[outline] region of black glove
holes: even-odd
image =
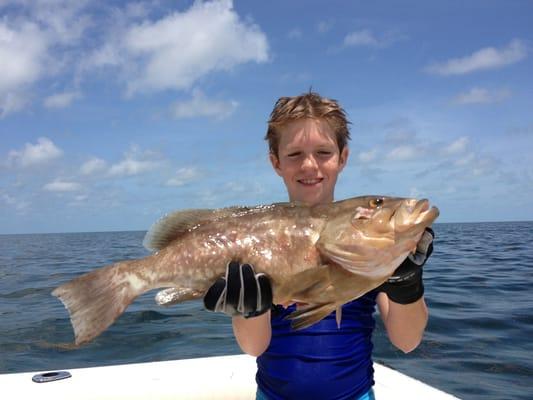
[[[231,316],[241,315],[245,318],[258,316],[264,313],[270,309],[272,304],[272,290],[270,282],[266,275],[262,273],[256,274],[253,268],[250,264],[240,264],[236,261],[232,261],[227,265],[225,277],[220,277],[208,290],[204,296],[204,305],[207,310],[215,312],[222,312]]]
[[[431,228],[426,228],[417,246],[415,254],[410,254],[395,271],[391,277],[377,289],[380,291],[386,293],[390,300],[400,304],[408,304],[413,303],[420,299],[424,293],[424,288],[422,278],[422,268],[433,251],[433,245],[434,233]]]

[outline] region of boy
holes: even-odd
[[[433,234],[429,229],[422,237],[415,256],[407,259],[388,282],[358,299],[343,306],[343,317],[340,330],[337,326],[334,313],[309,328],[294,332],[285,318],[297,305],[271,305],[272,295],[268,278],[262,274],[255,274],[253,267],[247,264],[230,263],[225,277],[218,280],[205,295],[204,302],[207,309],[225,312],[233,316],[232,323],[236,340],[243,351],[257,357],[258,371],[256,378],[258,384],[257,399],[373,399],[373,372],[371,355],[372,347],[371,337],[375,324],[373,313],[377,304],[390,340],[397,347],[405,352],[413,350],[420,342],[427,322],[428,312],[424,301],[421,268],[431,253]],[[337,177],[346,164],[349,153],[347,142],[349,138],[348,122],[344,111],[335,100],[325,98],[311,92],[295,97],[282,97],[277,101],[270,118],[266,139],[269,145],[271,163],[275,171],[284,181],[290,200],[313,205],[331,203],[334,199],[334,191]],[[258,291],[261,300],[256,304]],[[253,306],[247,307],[251,298]]]

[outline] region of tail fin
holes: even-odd
[[[131,273],[131,265],[137,261],[133,260],[110,265],[88,273],[77,278],[55,289],[52,294],[60,299],[69,312],[75,336],[75,344],[79,346],[92,340],[110,326],[125,310],[132,301],[146,290],[142,281]]]

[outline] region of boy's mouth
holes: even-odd
[[[323,180],[323,178],[306,178],[304,179],[298,179],[297,182],[305,186],[313,186],[318,184],[322,182]]]

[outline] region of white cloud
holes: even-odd
[[[453,101],[456,104],[464,105],[469,104],[476,104],[501,102],[510,96],[511,92],[507,89],[503,89],[496,91],[491,92],[487,89],[483,88],[477,88],[475,87],[464,93],[462,93],[455,97]]]
[[[525,45],[521,40],[515,39],[509,43],[507,47],[500,49],[489,47],[481,49],[465,57],[452,59],[444,62],[432,64],[426,68],[427,72],[440,75],[457,75],[470,73],[475,71],[500,68],[520,61],[527,56],[527,50]]]
[[[51,95],[44,99],[44,106],[48,108],[55,109],[64,108],[68,106],[75,100],[80,98],[81,96],[80,92],[76,91],[72,91],[68,92],[64,92]]]
[[[442,150],[442,154],[447,155],[456,155],[464,153],[466,151],[469,141],[468,137],[462,137],[459,138],[443,148]]]
[[[84,175],[91,175],[99,172],[103,172],[106,168],[107,164],[104,160],[94,157],[82,164],[80,168],[80,173]]]
[[[151,161],[147,161],[131,159],[125,159],[118,163],[111,166],[109,173],[112,176],[132,176],[141,174],[145,172],[151,171],[157,167],[157,163]]]
[[[371,162],[375,160],[377,155],[377,150],[375,149],[370,150],[365,152],[360,152],[357,157],[359,162],[363,163],[367,163]]]
[[[56,179],[51,182],[44,185],[43,188],[44,190],[52,192],[60,192],[58,193],[67,192],[71,192],[78,191],[82,189],[82,187],[79,183],[70,181],[65,181],[60,179]]]
[[[7,93],[0,93],[0,118],[20,110],[24,108],[29,102],[29,98],[28,94],[21,90],[13,90]]]
[[[94,70],[107,67],[113,68],[129,94],[168,90],[187,90],[206,75],[219,71],[229,71],[242,64],[252,62],[261,63],[269,60],[268,38],[249,18],[243,19],[234,11],[232,0],[196,1],[188,9],[153,18],[162,7],[146,2],[140,2],[119,7],[111,6],[95,7],[87,0],[73,1],[67,0],[18,1],[15,7],[3,7],[0,22],[0,59],[2,63],[2,72],[0,76],[0,117],[22,110],[39,91],[33,90],[34,86],[45,79],[61,75],[67,79],[72,78],[78,83],[87,76],[94,77]],[[53,93],[41,101],[49,108],[64,108],[82,95],[77,90],[63,93]],[[86,34],[90,27],[91,35]]]
[[[406,35],[398,31],[388,30],[390,31],[381,32],[377,35],[371,31],[364,28],[363,30],[355,31],[348,34],[344,37],[343,44],[344,47],[364,46],[369,47],[381,48],[389,46],[396,42],[406,39]]]
[[[65,65],[70,64],[65,60],[64,50],[78,40],[89,24],[89,18],[80,14],[86,1],[73,2],[66,0],[48,1],[19,2],[15,7],[4,9],[0,23],[0,60],[2,60],[2,72],[0,76],[0,117],[20,110],[28,105],[32,86],[41,79],[59,73]]]
[[[47,48],[49,44],[47,34],[41,30],[37,24],[30,22],[22,22],[15,28],[8,25],[5,21],[0,22],[0,60],[2,60],[2,72],[0,75],[0,94],[4,94],[23,85],[26,85],[35,81],[43,72]]]
[[[370,31],[366,30],[363,30],[350,33],[345,37],[343,42],[345,46],[379,46],[380,42]]]
[[[263,62],[268,61],[268,45],[266,37],[257,26],[240,19],[233,9],[233,3],[228,0],[207,2],[196,2],[184,13],[175,12],[155,22],[146,22],[128,27],[122,45],[128,57],[122,60],[122,65],[128,71],[132,71],[131,67],[132,61],[136,68],[127,78],[128,93],[176,89],[188,89],[200,78],[213,71],[230,70],[240,64],[252,61]]]
[[[457,167],[460,167],[468,165],[472,163],[475,158],[475,154],[471,152],[455,160],[454,164],[453,165]]]
[[[396,147],[389,152],[386,157],[388,161],[405,161],[412,160],[416,158],[420,155],[420,150],[414,146],[410,145],[401,145]]]
[[[159,167],[161,163],[160,161],[153,160],[153,154],[148,151],[141,153],[137,146],[132,146],[125,156],[123,160],[111,166],[108,172],[109,175],[114,177],[131,176],[139,175],[153,170]]]
[[[0,58],[1,62],[0,85],[0,118],[21,109],[28,103],[28,96],[27,91],[29,86],[44,74],[48,43],[47,35],[35,24],[30,22],[22,22],[15,28],[8,25],[5,21],[0,21]]]
[[[175,176],[166,181],[167,186],[177,187],[182,186],[199,178],[203,175],[196,167],[185,167],[177,170]]]
[[[218,119],[222,119],[228,117],[235,111],[238,106],[237,102],[232,100],[228,101],[212,100],[205,97],[202,92],[194,89],[192,99],[188,101],[178,102],[173,105],[173,115],[177,118],[211,117]]]
[[[49,139],[45,137],[42,137],[37,140],[37,144],[26,143],[22,150],[11,150],[8,155],[8,164],[24,167],[27,167],[44,164],[62,156],[63,151],[59,148]]]
[[[22,214],[26,213],[29,210],[31,203],[25,200],[21,200],[14,197],[8,194],[4,193],[0,198],[4,201],[5,204],[12,207],[16,210],[17,213]]]

